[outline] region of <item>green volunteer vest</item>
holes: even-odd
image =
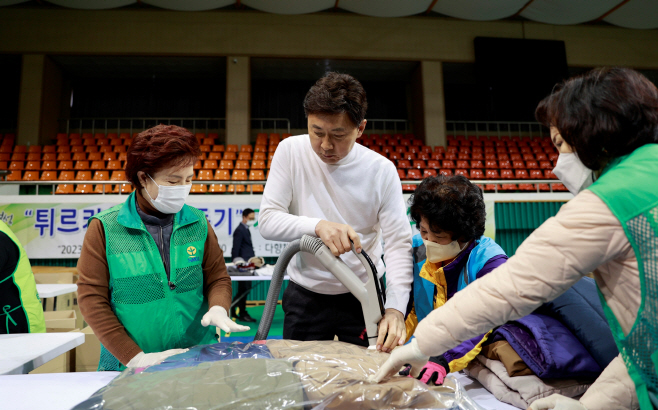
[[[186,205],[175,215],[170,247],[170,277],[169,282],[157,245],[145,227],[136,210],[135,193],[131,193],[126,202],[100,213],[95,217],[103,224],[106,240],[106,252],[109,270],[109,289],[112,308],[129,335],[145,353],[153,353],[175,348],[186,348],[196,345],[216,342],[214,326],[203,327],[200,320],[208,310],[208,304],[203,292],[203,280],[202,263],[207,232],[207,221],[202,211]],[[124,366],[102,346],[98,371],[123,370]]]
[[[43,310],[36,288],[36,284],[29,260],[23,248],[15,235],[9,227],[4,222],[0,221],[0,232],[4,233],[15,243],[19,250],[20,254],[19,261],[13,273],[1,282],[12,281],[19,293],[21,302],[17,307],[2,303],[2,299],[0,296],[0,319],[4,319],[0,325],[4,326],[9,334],[10,324],[17,325],[17,321],[22,315],[28,324],[30,333],[45,333],[46,331]]]
[[[641,409],[653,409],[651,396],[655,398],[658,391],[658,376],[656,372],[658,361],[658,144],[646,144],[628,155],[617,159],[607,166],[603,174],[589,189],[604,201],[614,215],[618,218],[635,253],[638,263],[642,299],[637,318],[629,334],[625,336],[618,321],[607,304],[601,293],[599,292],[606,316],[611,328],[614,338],[636,387]]]

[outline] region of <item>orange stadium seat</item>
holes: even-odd
[[[39,179],[39,171],[25,171],[22,179],[24,181],[38,181]]]
[[[242,169],[235,169],[232,174],[231,180],[243,181],[247,180],[247,174],[246,170]]]
[[[251,163],[251,169],[254,170],[261,170],[266,169],[266,165],[264,160],[253,160]]]
[[[104,152],[106,153],[102,153],[102,160],[105,161],[112,161],[117,160],[118,154],[115,152]]]
[[[225,160],[229,160],[233,161],[237,160],[237,157],[236,152],[228,151],[224,153],[223,159]]]
[[[9,174],[6,177],[6,181],[18,181],[22,180],[22,171],[18,170],[11,170]]]
[[[210,193],[223,194],[227,192],[227,189],[225,184],[210,184],[208,188],[208,192]]]
[[[261,170],[251,170],[249,176],[249,180],[256,181],[258,181],[265,180],[265,176],[263,171]]]
[[[230,171],[227,169],[219,169],[215,171],[214,180],[221,181],[228,181],[231,179],[230,176]]]
[[[470,179],[479,180],[485,179],[485,176],[482,170],[480,169],[471,169],[470,172]]]
[[[426,169],[424,170],[423,171],[423,178],[432,177],[437,176],[437,172],[436,169]]]
[[[93,185],[89,184],[77,184],[74,193],[77,194],[88,194],[93,193]]]
[[[203,169],[198,171],[197,179],[200,180],[213,180],[213,174],[212,170],[208,169]]]
[[[57,168],[59,170],[69,170],[73,169],[73,161],[60,161]]]
[[[252,158],[252,153],[250,152],[240,152],[238,156],[238,160],[251,160]]]
[[[28,161],[25,167],[26,170],[40,170],[41,168],[41,162],[39,161]]]
[[[105,161],[92,161],[90,168],[90,169],[95,170],[100,170],[105,169],[106,163],[105,165]]]
[[[9,169],[12,170],[23,170],[25,169],[25,165],[23,161],[11,161],[11,163],[9,165]]]
[[[250,166],[249,161],[243,160],[237,160],[235,164],[235,169],[246,170],[250,168]]]
[[[498,170],[494,169],[486,169],[486,179],[500,179],[500,174],[499,176]]]
[[[205,160],[204,162],[203,160],[203,165],[202,169],[207,170],[212,170],[217,169],[218,165],[216,160]]]
[[[228,160],[224,159],[225,160],[221,160],[219,166],[220,169],[233,169],[234,165],[234,163],[232,160]]]
[[[228,192],[231,193],[240,194],[245,193],[245,186],[243,185],[229,185],[228,188]]]
[[[222,159],[222,153],[220,152],[215,152],[213,151],[208,153],[208,160],[213,160],[218,161]]]

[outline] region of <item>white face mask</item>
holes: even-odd
[[[565,186],[573,195],[577,195],[581,191],[590,186],[594,181],[594,176],[593,171],[587,168],[580,160],[575,153],[560,153],[558,159],[557,163],[553,171],[554,173]]]
[[[247,222],[247,226],[250,227],[250,228],[255,226],[256,221],[254,220],[248,220]]]
[[[162,186],[157,184],[149,174],[149,178],[158,186],[159,190],[158,195],[154,201],[149,192],[144,188],[153,206],[159,211],[166,214],[174,214],[179,212],[183,207],[191,189],[191,185]]]
[[[456,240],[447,245],[443,245],[433,242],[427,240],[423,240],[426,248],[426,252],[427,260],[433,263],[436,263],[452,259],[458,255],[463,249],[461,248]]]

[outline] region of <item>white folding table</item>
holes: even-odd
[[[57,296],[59,296],[77,291],[77,284],[37,284],[36,286],[38,295],[42,300],[44,311],[46,306],[46,298],[54,297],[53,310],[56,310]]]
[[[0,395],[2,399],[1,408],[20,410],[46,409],[53,410],[68,410],[88,398],[96,391],[110,383],[121,372],[80,372],[76,373],[63,373],[41,374],[13,375],[0,376]]]
[[[0,335],[0,375],[28,373],[33,370],[58,356],[67,352],[84,343],[85,337],[84,333],[72,332],[67,333],[43,333],[21,334],[6,334]]]

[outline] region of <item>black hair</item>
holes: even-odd
[[[360,82],[349,74],[342,74],[334,72],[330,72],[318,80],[309,90],[305,97],[303,105],[306,117],[311,114],[339,114],[345,112],[348,116],[353,124],[357,127],[361,124],[365,117],[368,105],[365,91]]]
[[[248,215],[255,212],[254,210],[250,208],[247,208],[243,210],[242,214],[243,218],[246,217],[248,217]]]
[[[464,242],[476,239],[483,235],[485,230],[486,212],[482,190],[473,184],[465,176],[449,176],[440,175],[424,179],[414,192],[409,201],[411,205],[410,210],[411,217],[420,229],[421,218],[425,217],[428,221],[430,230],[434,232],[444,231],[452,233],[452,239]]]
[[[658,142],[658,90],[655,85],[639,72],[628,68],[614,67],[603,67],[594,69],[582,75],[572,78],[561,84],[557,90],[540,102],[535,114],[538,121],[548,127],[555,126],[562,137],[572,148],[586,167],[593,170],[601,169],[612,159],[625,155],[646,144]]]

